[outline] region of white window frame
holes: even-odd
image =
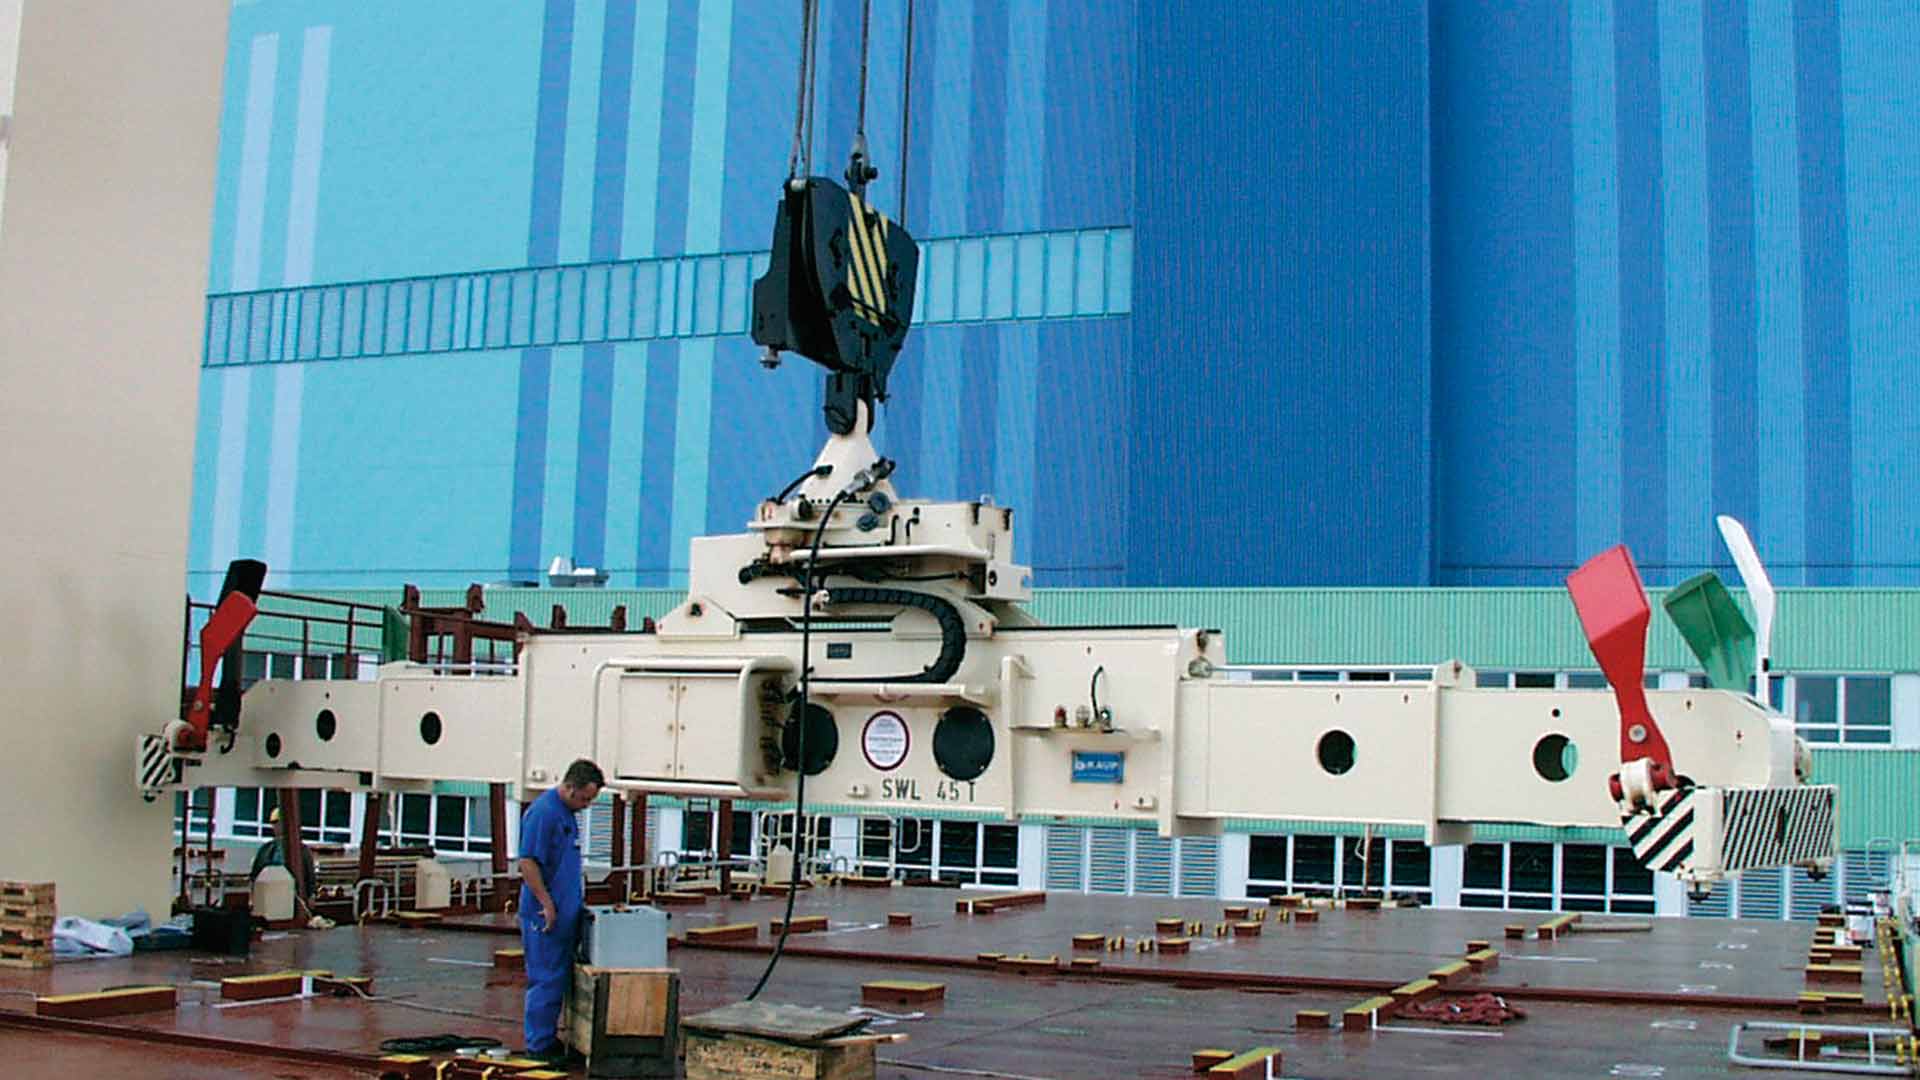
[[[1249,835],[1245,889],[1249,897],[1294,893],[1316,896],[1344,895],[1349,888],[1360,889],[1360,882],[1347,882],[1345,872],[1350,846],[1356,846],[1366,840],[1364,836],[1352,834],[1333,835],[1333,882],[1300,882],[1297,864],[1299,838],[1327,836],[1319,833],[1262,833]],[[1427,881],[1423,883],[1401,883],[1396,872],[1396,852],[1400,845],[1422,843],[1416,839],[1373,837],[1385,842],[1385,859],[1378,878],[1370,881],[1366,887],[1370,890],[1383,890],[1389,894],[1415,895],[1424,903],[1430,903],[1433,893],[1433,849],[1429,848]],[[1255,837],[1284,839],[1286,843],[1285,879],[1254,878],[1251,863],[1252,842]]]

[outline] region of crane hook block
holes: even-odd
[[[805,356],[829,370],[825,409],[829,429],[838,435],[851,433],[858,419],[858,404],[885,401],[888,377],[910,325],[919,252],[915,240],[900,226],[831,179],[812,177],[788,181],[778,208],[768,271],[753,285],[751,335],[756,344]]]

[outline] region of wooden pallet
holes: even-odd
[[[56,889],[54,883],[29,883],[14,881],[0,881],[0,903],[53,907],[55,901]]]
[[[50,945],[0,945],[0,967],[19,968],[47,968],[52,966],[53,960]]]

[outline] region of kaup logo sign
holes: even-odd
[[[1075,783],[1094,783],[1121,784],[1124,774],[1124,752],[1073,751],[1071,781]]]

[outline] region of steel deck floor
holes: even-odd
[[[831,913],[830,933],[795,935],[765,997],[831,1008],[854,1007],[862,981],[913,976],[947,983],[946,1002],[880,1021],[910,1040],[884,1048],[881,1076],[925,1079],[948,1075],[916,1065],[1049,1078],[1178,1077],[1193,1049],[1281,1046],[1286,1076],[1465,1076],[1504,1070],[1515,1076],[1726,1075],[1725,1046],[1730,1024],[1740,1020],[1790,1020],[1811,928],[1792,924],[1668,919],[1649,934],[1579,936],[1556,943],[1495,941],[1504,954],[1486,984],[1583,988],[1674,989],[1690,968],[1720,987],[1784,998],[1782,1007],[1729,1009],[1675,993],[1663,1002],[1520,1001],[1529,1019],[1498,1029],[1449,1029],[1393,1020],[1369,1035],[1293,1031],[1295,1011],[1315,1007],[1337,1014],[1364,994],[1325,988],[1198,988],[1190,983],[1095,976],[1018,976],[959,965],[981,950],[1070,955],[1070,933],[1148,931],[1158,913],[1218,920],[1220,902],[1050,896],[1046,905],[985,916],[955,916],[951,891],[850,889],[802,895],[796,911]],[[29,993],[74,992],[142,982],[183,983],[176,1012],[117,1018],[103,1023],[277,1045],[375,1053],[382,1038],[452,1032],[519,1042],[520,983],[491,966],[491,951],[512,942],[500,934],[378,926],[292,934],[257,944],[248,962],[213,968],[183,952],[61,964],[49,972],[0,971],[0,1009],[30,1010]],[[1404,982],[1461,953],[1466,937],[1496,936],[1512,913],[1396,911],[1373,914],[1328,912],[1318,926],[1268,926],[1258,940],[1216,942],[1186,958],[1126,955],[1125,966],[1253,973],[1315,972],[1338,980]],[[342,1074],[338,1067],[0,1026],[0,1056],[8,1076],[264,1076],[299,1078]],[[374,992],[412,1004],[325,998],[227,1005],[214,982],[194,979],[297,967],[375,976]],[[683,973],[683,1013],[714,1007],[744,996],[767,961],[764,952],[678,947],[671,960]],[[751,920],[760,923],[781,913],[783,903],[770,899],[675,909],[676,926]],[[913,910],[914,929],[887,930],[884,913]],[[1832,1021],[1885,1024],[1885,1012]]]

